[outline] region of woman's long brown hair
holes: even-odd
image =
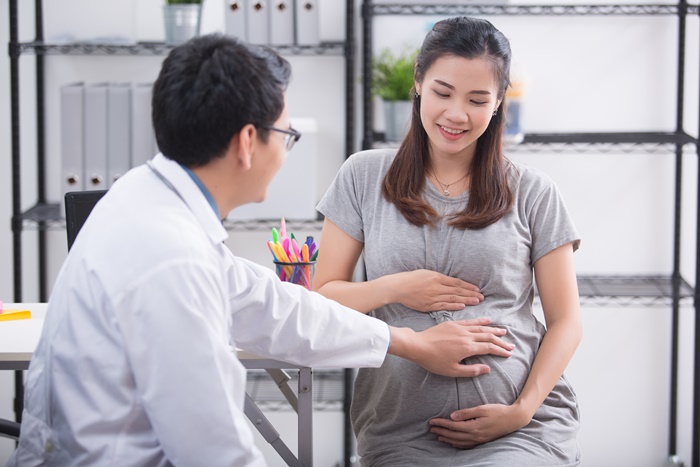
[[[507,181],[507,169],[509,163],[503,154],[503,135],[506,105],[505,92],[509,84],[510,62],[511,55],[509,43],[505,36],[486,20],[466,17],[455,17],[438,22],[427,35],[417,57],[414,76],[416,82],[422,83],[427,71],[438,58],[445,56],[455,56],[469,59],[484,58],[491,62],[499,87],[498,98],[503,100],[484,133],[476,142],[475,156],[472,162],[469,200],[464,210],[452,217],[449,223],[455,227],[477,229],[485,227],[497,221],[512,208],[513,196]],[[423,198],[422,194],[426,181],[425,173],[429,159],[429,139],[420,119],[420,97],[414,94],[410,127],[383,181],[382,190],[385,199],[395,205],[410,223],[418,226],[435,224],[437,213]]]

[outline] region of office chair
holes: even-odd
[[[106,190],[99,190],[96,191],[69,192],[65,194],[65,206],[66,228],[68,247],[70,249],[79,231],[93,208],[106,192]],[[0,437],[4,437],[16,440],[19,440],[20,430],[20,423],[13,421],[4,419],[0,419]],[[16,396],[21,398],[21,395]]]

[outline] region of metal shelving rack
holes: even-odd
[[[155,56],[168,54],[172,47],[160,42],[147,42],[131,44],[118,44],[83,42],[63,44],[53,44],[43,41],[43,0],[35,0],[35,40],[30,42],[18,42],[18,19],[17,0],[10,0],[10,41],[8,45],[10,60],[11,94],[13,210],[12,219],[13,245],[14,302],[22,302],[22,285],[21,234],[23,230],[39,230],[39,301],[47,300],[47,269],[44,260],[46,249],[45,231],[65,228],[65,221],[59,203],[52,203],[47,200],[45,188],[46,165],[45,132],[44,57],[60,55],[129,56]],[[34,55],[36,60],[37,166],[37,203],[25,212],[21,211],[20,121],[19,82],[19,60],[21,55]],[[284,55],[315,56],[343,56],[345,60],[345,116],[346,130],[344,151],[347,158],[353,151],[355,143],[354,111],[355,85],[353,77],[355,69],[354,58],[354,6],[352,0],[346,0],[346,40],[342,42],[324,42],[315,46],[272,46],[275,50]],[[231,231],[268,229],[275,225],[272,220],[234,222],[226,220],[225,225]],[[320,221],[289,222],[290,229],[320,228]]]
[[[682,303],[692,303],[695,308],[695,335],[692,466],[700,467],[700,309],[700,293],[680,276],[680,249],[682,158],[686,146],[700,155],[700,141],[685,132],[683,123],[686,26],[686,18],[690,15],[700,15],[700,7],[681,0],[675,4],[609,4],[587,5],[543,4],[539,5],[428,3],[423,4],[392,2],[375,3],[371,0],[362,0],[362,35],[363,123],[362,144],[365,149],[393,144],[382,140],[383,135],[374,132],[371,87],[371,67],[373,36],[373,17],[382,15],[495,16],[556,16],[579,15],[622,16],[674,15],[678,17],[678,64],[677,71],[676,130],[672,132],[553,133],[526,134],[523,142],[507,149],[515,151],[531,151],[576,152],[618,150],[625,152],[642,149],[651,152],[669,152],[675,154],[674,256],[672,275],[582,276],[578,278],[582,305],[670,305],[672,309],[671,395],[669,429],[669,461],[675,465],[677,461],[677,403],[679,308]],[[698,195],[696,276],[695,285],[700,284],[700,191]],[[697,177],[700,183],[700,168]]]
[[[43,0],[35,0],[35,39],[30,42],[18,42],[18,0],[9,0],[9,18],[10,40],[8,47],[10,62],[10,87],[12,158],[12,213],[14,302],[22,303],[22,232],[26,230],[38,231],[38,262],[39,302],[48,300],[47,255],[46,231],[65,229],[65,220],[58,203],[49,202],[46,195],[46,161],[45,138],[46,130],[44,57],[61,55],[102,56],[157,56],[166,54],[173,48],[164,43],[150,42],[132,44],[88,43],[52,44],[44,41]],[[34,206],[22,213],[21,206],[20,95],[19,58],[23,55],[34,55],[36,63],[37,200]],[[354,0],[346,0],[345,11],[345,42],[324,42],[315,46],[273,46],[281,55],[318,56],[335,56],[344,57],[345,73],[345,136],[344,149],[346,158],[354,151],[355,145],[355,39]],[[267,230],[278,225],[279,219],[274,220],[224,221],[225,228],[232,231],[254,231]],[[23,406],[23,375],[19,370],[15,375],[15,393],[14,408],[16,420],[20,422]],[[321,220],[288,221],[287,226],[294,230],[320,230]],[[346,402],[336,396],[324,403],[329,411]],[[341,377],[335,373],[326,376],[320,371],[315,378],[328,379],[330,386]],[[349,381],[351,374],[346,370],[341,376]],[[254,382],[261,383],[257,377]]]

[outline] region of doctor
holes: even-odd
[[[290,127],[284,92],[290,77],[290,64],[269,49],[247,45],[225,35],[202,36],[170,51],[153,89],[153,123],[161,154],[122,177],[100,201],[79,234],[59,274],[49,302],[43,333],[28,372],[20,441],[9,466],[59,465],[168,466],[264,466],[243,412],[246,372],[233,351],[237,347],[263,356],[315,367],[378,367],[388,353],[413,360],[432,372],[453,376],[475,376],[485,368],[458,364],[463,358],[477,354],[510,355],[510,348],[501,338],[503,331],[487,326],[488,319],[446,323],[418,333],[406,328],[394,328],[295,285],[280,282],[271,270],[233,256],[223,243],[228,236],[220,220],[239,205],[264,200],[268,185],[300,134]]]

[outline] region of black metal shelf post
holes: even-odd
[[[678,384],[679,325],[681,275],[680,270],[682,184],[683,150],[682,143],[678,142],[676,146],[675,157],[675,164],[674,235],[672,281],[672,315],[671,338],[671,362],[669,420],[669,433],[668,448],[669,460],[677,457]],[[685,57],[686,27],[686,20],[687,4],[686,0],[679,0],[678,7],[678,38],[676,120],[676,133],[683,133],[683,126]]]
[[[17,47],[18,39],[18,14],[16,1],[10,1],[9,6],[10,32],[9,54],[10,58],[11,113],[12,163],[12,174],[13,180],[19,180],[21,174],[20,157],[20,132],[19,123],[20,119],[19,96],[19,52]],[[22,226],[20,196],[20,185],[13,183],[12,190],[12,216],[11,225],[13,236],[13,252],[21,252],[21,230]],[[15,394],[13,406],[16,421],[21,421],[23,406],[22,396],[23,392],[23,376],[21,371],[14,371],[14,384]],[[14,291],[14,300],[21,300],[22,293],[21,280],[21,257],[15,253],[13,257]]]
[[[576,133],[526,134],[523,143],[508,147],[509,151],[536,151],[544,149],[557,152],[619,149],[626,152],[640,148],[650,152],[662,148],[675,154],[673,260],[671,276],[582,276],[578,278],[582,304],[669,304],[672,312],[670,406],[668,452],[670,461],[677,462],[677,406],[679,310],[682,301],[693,297],[696,317],[694,374],[692,463],[693,467],[700,467],[700,295],[700,194],[698,192],[697,247],[695,290],[682,278],[680,270],[681,246],[681,218],[683,158],[684,148],[692,144],[700,160],[700,141],[685,132],[683,122],[685,81],[686,19],[689,14],[700,15],[700,7],[681,0],[674,4],[544,5],[517,5],[507,4],[491,5],[446,3],[405,4],[397,2],[375,4],[372,0],[363,0],[362,9],[363,43],[362,49],[363,109],[363,124],[362,143],[363,149],[386,146],[397,146],[397,142],[382,142],[383,135],[374,133],[371,87],[372,33],[374,15],[437,15],[441,16],[472,15],[498,16],[503,15],[551,16],[588,15],[610,16],[659,15],[674,15],[678,17],[678,35],[676,117],[675,132]],[[700,187],[700,167],[697,180]]]

